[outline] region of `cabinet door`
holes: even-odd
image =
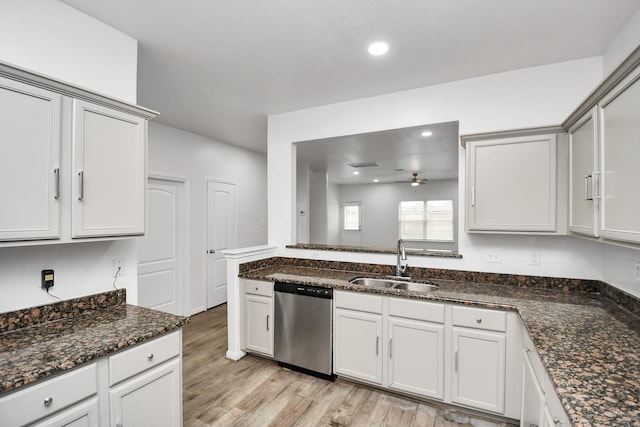
[[[554,232],[556,228],[557,205],[556,200],[557,176],[556,135],[542,135],[469,142],[467,148],[467,225],[468,231],[541,232]]]
[[[0,240],[16,240],[56,238],[60,236],[59,201],[61,109],[62,97],[57,94],[2,78],[0,79]]]
[[[541,427],[543,424],[543,412],[545,405],[544,394],[535,375],[535,373],[526,352],[524,353],[523,376],[523,391],[520,427]]]
[[[58,415],[48,418],[45,420],[32,426],[33,427],[99,427],[98,408],[98,398],[94,398],[81,404],[76,405],[64,411]]]
[[[261,353],[272,357],[274,353],[273,314],[273,298],[264,296],[247,294],[245,297],[245,346],[247,350]]]
[[[335,373],[341,374],[377,384],[382,384],[383,380],[382,355],[382,316],[349,310],[335,309],[334,355]]]
[[[73,117],[72,237],[109,236],[144,234],[145,229],[146,183],[146,143],[147,125],[144,119],[128,114],[74,99]]]
[[[572,232],[597,237],[598,233],[597,221],[598,197],[599,192],[598,187],[599,181],[597,148],[596,115],[595,109],[586,115],[569,130],[570,169],[570,205],[569,230]]]
[[[454,367],[452,378],[452,402],[497,413],[504,413],[505,367],[505,335],[500,333],[494,333],[463,328],[452,328],[452,338],[454,359],[453,363]]]
[[[640,130],[640,70],[638,70],[609,94],[600,104],[601,125],[602,185],[601,216],[601,236],[610,239],[634,242],[640,242],[640,176],[640,142],[638,138]]]
[[[180,360],[177,359],[110,390],[109,394],[111,425],[116,426],[136,426],[173,427],[182,425],[181,404],[182,400],[181,389],[181,377]]]
[[[388,357],[390,382],[389,387],[433,398],[444,399],[444,326],[421,322],[399,319],[391,317],[388,322],[389,328],[389,352]]]

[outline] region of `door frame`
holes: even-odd
[[[190,272],[189,268],[190,262],[190,206],[189,202],[190,186],[190,180],[186,177],[153,173],[147,173],[146,191],[145,195],[148,191],[148,186],[149,180],[157,180],[180,184],[178,187],[177,201],[178,207],[177,213],[180,230],[176,230],[177,242],[178,247],[177,252],[178,259],[176,263],[178,270],[178,274],[182,281],[182,287],[179,291],[181,295],[177,296],[182,315],[187,315],[188,309],[187,301],[190,301]],[[146,208],[148,217],[150,211]],[[148,199],[145,202],[148,207]]]
[[[202,311],[206,311],[208,306],[208,289],[209,283],[208,258],[207,256],[209,247],[207,239],[209,234],[208,225],[208,183],[212,182],[222,184],[234,185],[235,193],[233,208],[234,226],[232,230],[237,246],[238,234],[238,186],[236,182],[205,176],[203,179],[203,232],[204,238],[202,244],[201,254],[204,255],[203,270],[204,285],[202,289],[204,305]]]

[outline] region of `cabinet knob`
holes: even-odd
[[[476,321],[479,325],[482,321],[482,319],[481,318],[477,318]]]
[[[215,253],[215,250],[213,249],[210,249],[206,251],[208,252],[206,253],[213,254]]]
[[[44,405],[45,407],[49,407],[52,403],[53,402],[53,398],[51,397],[49,397],[44,399]]]
[[[152,353],[150,354],[148,354],[147,357],[150,362],[154,357],[154,354]]]
[[[531,349],[528,347],[526,347],[525,350],[527,353],[531,352]]]
[[[561,422],[558,417],[554,417],[553,420],[553,421],[555,425],[562,424],[562,420]]]

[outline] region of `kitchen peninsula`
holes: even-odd
[[[573,425],[640,425],[640,356],[637,351],[640,346],[640,304],[638,300],[602,282],[590,280],[552,278],[416,268],[411,269],[410,274],[415,282],[427,281],[439,287],[430,293],[421,293],[360,287],[349,283],[353,278],[367,276],[382,276],[391,273],[392,266],[274,257],[240,265],[240,277],[251,280],[275,281],[308,285],[372,294],[379,294],[425,301],[446,303],[518,313],[533,344],[540,358],[567,415]]]

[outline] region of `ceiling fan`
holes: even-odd
[[[396,181],[399,182],[409,182],[411,186],[418,186],[424,184],[426,184],[427,180],[428,179],[420,179],[417,177],[419,173],[415,172],[413,173],[412,174],[413,178],[408,181]]]

